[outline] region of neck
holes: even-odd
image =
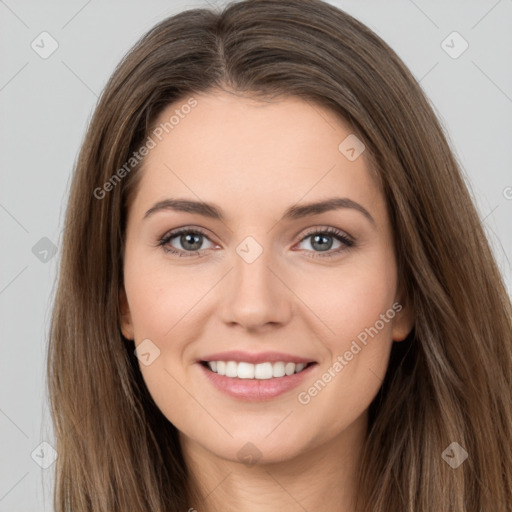
[[[213,453],[180,433],[180,440],[188,471],[191,476],[189,494],[190,512],[217,512],[221,510],[225,512],[294,512],[306,510],[328,510],[332,512],[356,512],[357,483],[356,478],[361,452],[366,438],[367,426],[367,414],[365,413],[343,431],[322,445],[316,445],[311,441],[307,450],[301,451],[291,458],[285,460],[249,465],[236,460],[228,459]]]

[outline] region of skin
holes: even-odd
[[[412,329],[413,315],[399,294],[391,228],[384,197],[369,169],[364,152],[352,162],[337,147],[351,132],[350,127],[330,110],[294,97],[263,103],[224,90],[194,96],[198,103],[146,156],[141,183],[128,212],[123,288],[120,292],[123,335],[137,344],[148,338],[161,352],[148,367],[140,362],[142,376],[156,404],[180,432],[180,443],[192,477],[191,484],[209,496],[202,503],[190,502],[199,512],[228,511],[246,512],[322,510],[354,512],[355,473],[367,430],[368,407],[382,385],[393,341],[403,340]],[[273,350],[299,355],[319,362],[313,373],[299,387],[266,402],[249,402],[224,395],[210,384],[195,360],[210,353],[235,349],[257,352]],[[308,390],[365,329],[373,325],[396,301],[404,306],[307,405],[298,402],[298,393]],[[373,217],[375,225],[356,209],[342,208],[295,220],[279,221],[286,208],[333,197],[346,197],[362,205]],[[216,203],[225,213],[225,222],[186,212],[160,211],[144,219],[144,215],[157,201],[177,197]],[[193,255],[182,257],[165,252],[157,241],[172,230],[186,226],[207,232],[200,247],[201,257],[176,235],[168,245]],[[356,241],[351,248],[332,238],[331,258],[325,256],[308,231],[335,227]],[[264,251],[254,262],[248,264],[235,250],[248,235],[254,238]],[[242,462],[236,454],[249,441],[257,448],[259,458],[253,466]],[[166,107],[156,124],[166,121],[187,99]]]

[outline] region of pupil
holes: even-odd
[[[319,235],[315,235],[313,239],[312,245],[314,248],[315,244],[320,243],[319,247],[318,248],[322,251],[324,251],[330,249],[332,245],[332,237],[328,236]],[[330,238],[330,242],[329,244],[329,240]],[[327,242],[325,241],[328,240]]]
[[[192,234],[182,235],[182,239],[181,241],[183,245],[183,247],[187,248],[186,244],[190,243],[196,247],[189,247],[190,250],[198,250],[201,245],[200,239],[201,235]],[[196,239],[195,244],[194,241],[190,242],[190,239]]]

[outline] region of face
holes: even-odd
[[[363,430],[368,408],[384,378],[393,341],[401,341],[412,328],[412,316],[399,295],[391,228],[383,196],[362,152],[348,125],[328,109],[294,97],[263,103],[224,92],[194,95],[197,105],[185,110],[186,99],[166,108],[155,125],[167,122],[178,108],[180,120],[160,136],[146,157],[139,186],[128,213],[124,270],[124,289],[120,293],[123,335],[138,346],[139,365],[150,394],[164,415],[179,429],[181,439],[223,459],[237,461],[248,455],[265,462],[283,461],[340,439],[358,424]],[[225,365],[217,362],[217,371],[225,367],[228,377],[212,372],[202,361],[236,361]],[[214,206],[201,209],[169,202],[179,199]],[[300,361],[311,364],[297,374],[286,375],[301,368],[287,364]],[[305,208],[332,199],[331,206]]]

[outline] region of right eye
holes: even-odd
[[[205,238],[209,241],[209,239],[205,233],[197,229],[185,228],[180,228],[164,235],[157,244],[162,247],[165,252],[187,257],[190,256],[200,256],[200,248]],[[183,248],[177,248],[170,244],[173,239],[177,239],[178,242]]]

